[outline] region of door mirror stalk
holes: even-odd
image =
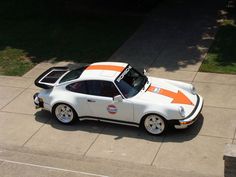
[[[114,96],[113,99],[114,102],[122,102],[123,99],[121,95],[116,95],[118,96]]]

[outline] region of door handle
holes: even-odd
[[[88,102],[97,102],[95,100],[87,99]]]

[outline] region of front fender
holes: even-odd
[[[192,93],[193,85],[191,84],[179,81],[170,80],[166,79],[164,79],[165,81],[182,89],[190,93]]]
[[[178,106],[159,105],[158,105],[148,105],[144,106],[144,109],[141,109],[141,106],[135,106],[134,111],[135,118],[135,122],[140,123],[143,117],[144,117],[149,114],[156,114],[161,116],[167,120],[175,120],[182,119],[182,118],[179,113]]]

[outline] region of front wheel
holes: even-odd
[[[163,133],[166,129],[166,122],[163,118],[158,115],[154,114],[150,114],[152,115],[149,115],[145,117],[143,122],[143,126],[147,132],[153,135],[159,135]]]
[[[53,108],[53,112],[52,110],[54,116],[56,117],[58,121],[64,124],[69,124],[73,122],[77,117],[77,115],[73,108],[70,106],[66,104],[64,104],[60,103],[62,104],[58,104]]]

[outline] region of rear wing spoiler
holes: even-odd
[[[41,74],[34,82],[34,84],[38,87],[45,89],[49,89],[53,87],[58,79],[64,74],[68,71],[69,71],[69,68],[67,67],[52,67],[50,68]]]

